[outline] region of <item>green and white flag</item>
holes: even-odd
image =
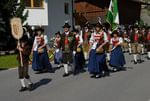
[[[111,26],[113,31],[117,29],[119,24],[119,19],[118,6],[117,0],[111,0],[108,12],[107,13],[106,20]]]

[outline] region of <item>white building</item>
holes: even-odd
[[[69,19],[69,23],[72,27],[73,23],[72,25],[72,0],[25,0],[26,4],[26,8],[29,12],[28,19],[27,18],[27,23],[32,26],[44,26],[45,30],[45,32],[48,34],[46,35],[52,36],[58,31],[62,31],[62,27],[67,19],[68,21]]]

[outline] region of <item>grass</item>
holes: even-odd
[[[12,68],[16,68],[18,65],[17,58],[16,60],[17,55],[7,55],[3,56],[0,56],[0,70],[6,70]],[[49,54],[48,53],[50,61],[53,61],[54,57],[54,49],[50,49]],[[30,56],[31,61],[32,60],[32,56]]]
[[[17,55],[6,55],[4,56],[0,56],[0,70],[3,70],[17,67],[18,65],[17,58],[16,60]]]

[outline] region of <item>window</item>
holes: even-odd
[[[24,0],[25,2],[26,7],[33,8],[43,8],[44,2],[44,0]]]
[[[64,12],[65,14],[69,14],[69,3],[65,3],[64,6]]]

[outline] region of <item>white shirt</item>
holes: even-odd
[[[91,49],[96,49],[97,44],[98,44],[96,40],[96,37],[94,36],[103,34],[103,38],[104,42],[108,42],[108,38],[106,33],[103,31],[101,32],[100,33],[100,34],[95,33],[97,32],[92,33],[90,40],[90,43],[92,43],[92,45]]]
[[[120,37],[116,38],[118,39],[112,38],[111,37],[110,44],[114,45],[113,44],[113,41],[118,41],[118,45],[119,44],[123,43],[123,39]]]
[[[33,51],[37,51],[38,49],[39,44],[37,39],[38,37],[37,35],[34,40],[33,47]],[[48,39],[46,35],[44,35],[44,42],[47,46],[48,43]]]

